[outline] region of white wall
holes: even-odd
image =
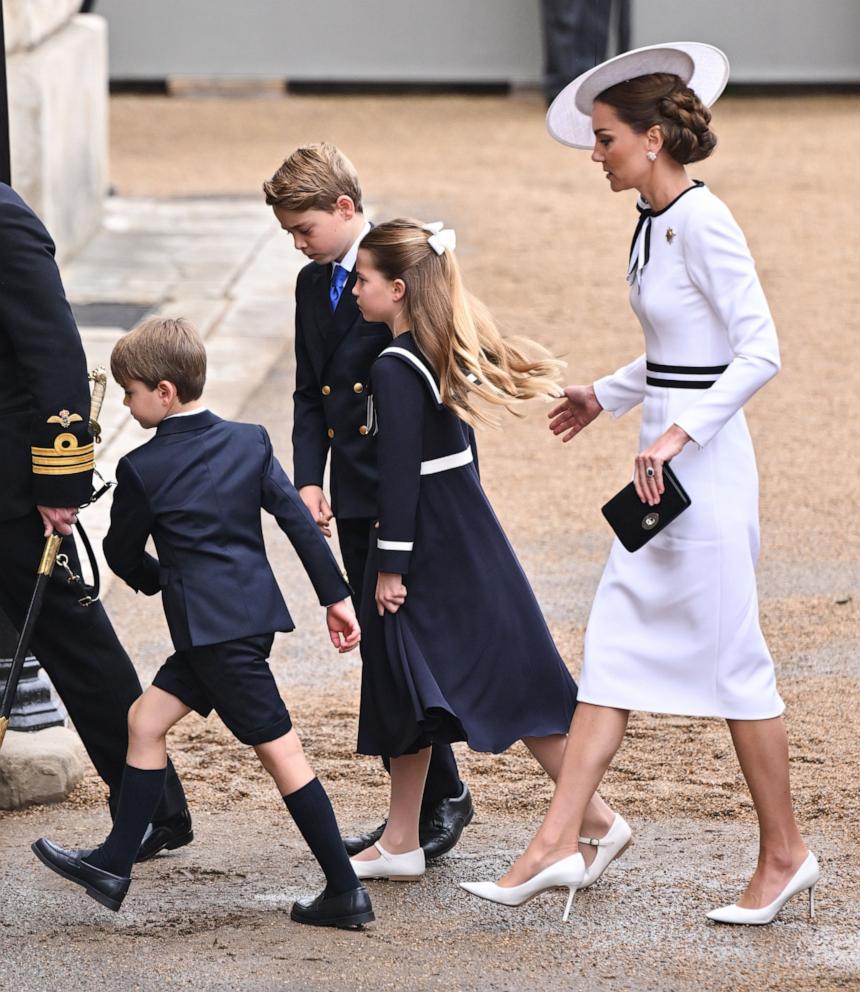
[[[230,76],[325,81],[532,81],[541,73],[540,0],[278,0],[144,0],[99,0],[96,10],[107,17],[110,26],[112,78],[128,79],[173,76]]]
[[[636,46],[654,44],[669,40],[705,40],[725,50],[732,64],[731,82],[763,83],[860,82],[860,0],[633,0],[631,32]]]
[[[109,19],[111,70],[113,79],[149,79],[226,76],[314,81],[539,82],[542,58],[540,0],[98,0],[96,10]],[[724,47],[733,63],[733,82],[860,82],[860,0],[632,0],[632,44],[636,46],[670,40],[702,40]]]

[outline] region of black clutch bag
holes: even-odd
[[[630,552],[635,552],[678,517],[691,503],[690,498],[668,464],[663,464],[664,492],[658,505],[652,507],[641,501],[632,482],[619,492],[602,507],[602,513],[625,548]]]

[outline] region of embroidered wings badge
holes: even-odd
[[[50,424],[54,423],[59,424],[65,429],[69,427],[71,423],[80,422],[84,419],[78,414],[72,413],[66,409],[61,409],[57,415],[53,415],[48,418],[46,422]]]

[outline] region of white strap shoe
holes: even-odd
[[[586,867],[585,878],[580,888],[588,888],[596,882],[613,860],[619,857],[631,843],[632,832],[630,827],[620,814],[616,814],[615,819],[607,834],[598,839],[579,836],[579,842],[597,848],[596,855],[591,864]]]
[[[351,857],[350,862],[356,874],[359,879],[389,879],[399,881],[416,881],[424,875],[426,868],[425,856],[422,848],[400,854],[390,853],[377,841],[374,845],[380,856],[372,860],[357,860]]]
[[[584,861],[581,854],[577,853],[568,856],[548,866],[527,881],[517,886],[503,887],[491,882],[460,882],[460,887],[473,894],[487,900],[509,906],[519,906],[546,890],[554,888],[566,888],[570,891],[563,917],[563,922],[568,920],[574,896],[577,889],[581,887],[585,872]]]
[[[717,908],[706,914],[709,919],[722,923],[744,925],[763,925],[771,923],[791,897],[803,891],[809,891],[809,920],[815,920],[815,906],[814,895],[815,887],[820,878],[820,868],[815,856],[810,852],[797,871],[776,899],[767,906],[753,909],[741,907],[735,904]]]

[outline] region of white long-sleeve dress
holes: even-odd
[[[674,422],[693,438],[671,464],[693,504],[639,551],[630,554],[616,539],[598,587],[587,627],[579,701],[619,708],[740,719],[777,717],[785,708],[776,688],[773,663],[759,626],[755,568],[759,549],[758,480],[753,448],[742,406],[779,369],[780,359],[775,327],[743,234],[726,206],[702,184],[696,184],[660,212],[645,211],[631,255],[630,300],[645,333],[645,355],[593,385],[600,404],[618,417],[642,402],[640,451],[650,445]]]

